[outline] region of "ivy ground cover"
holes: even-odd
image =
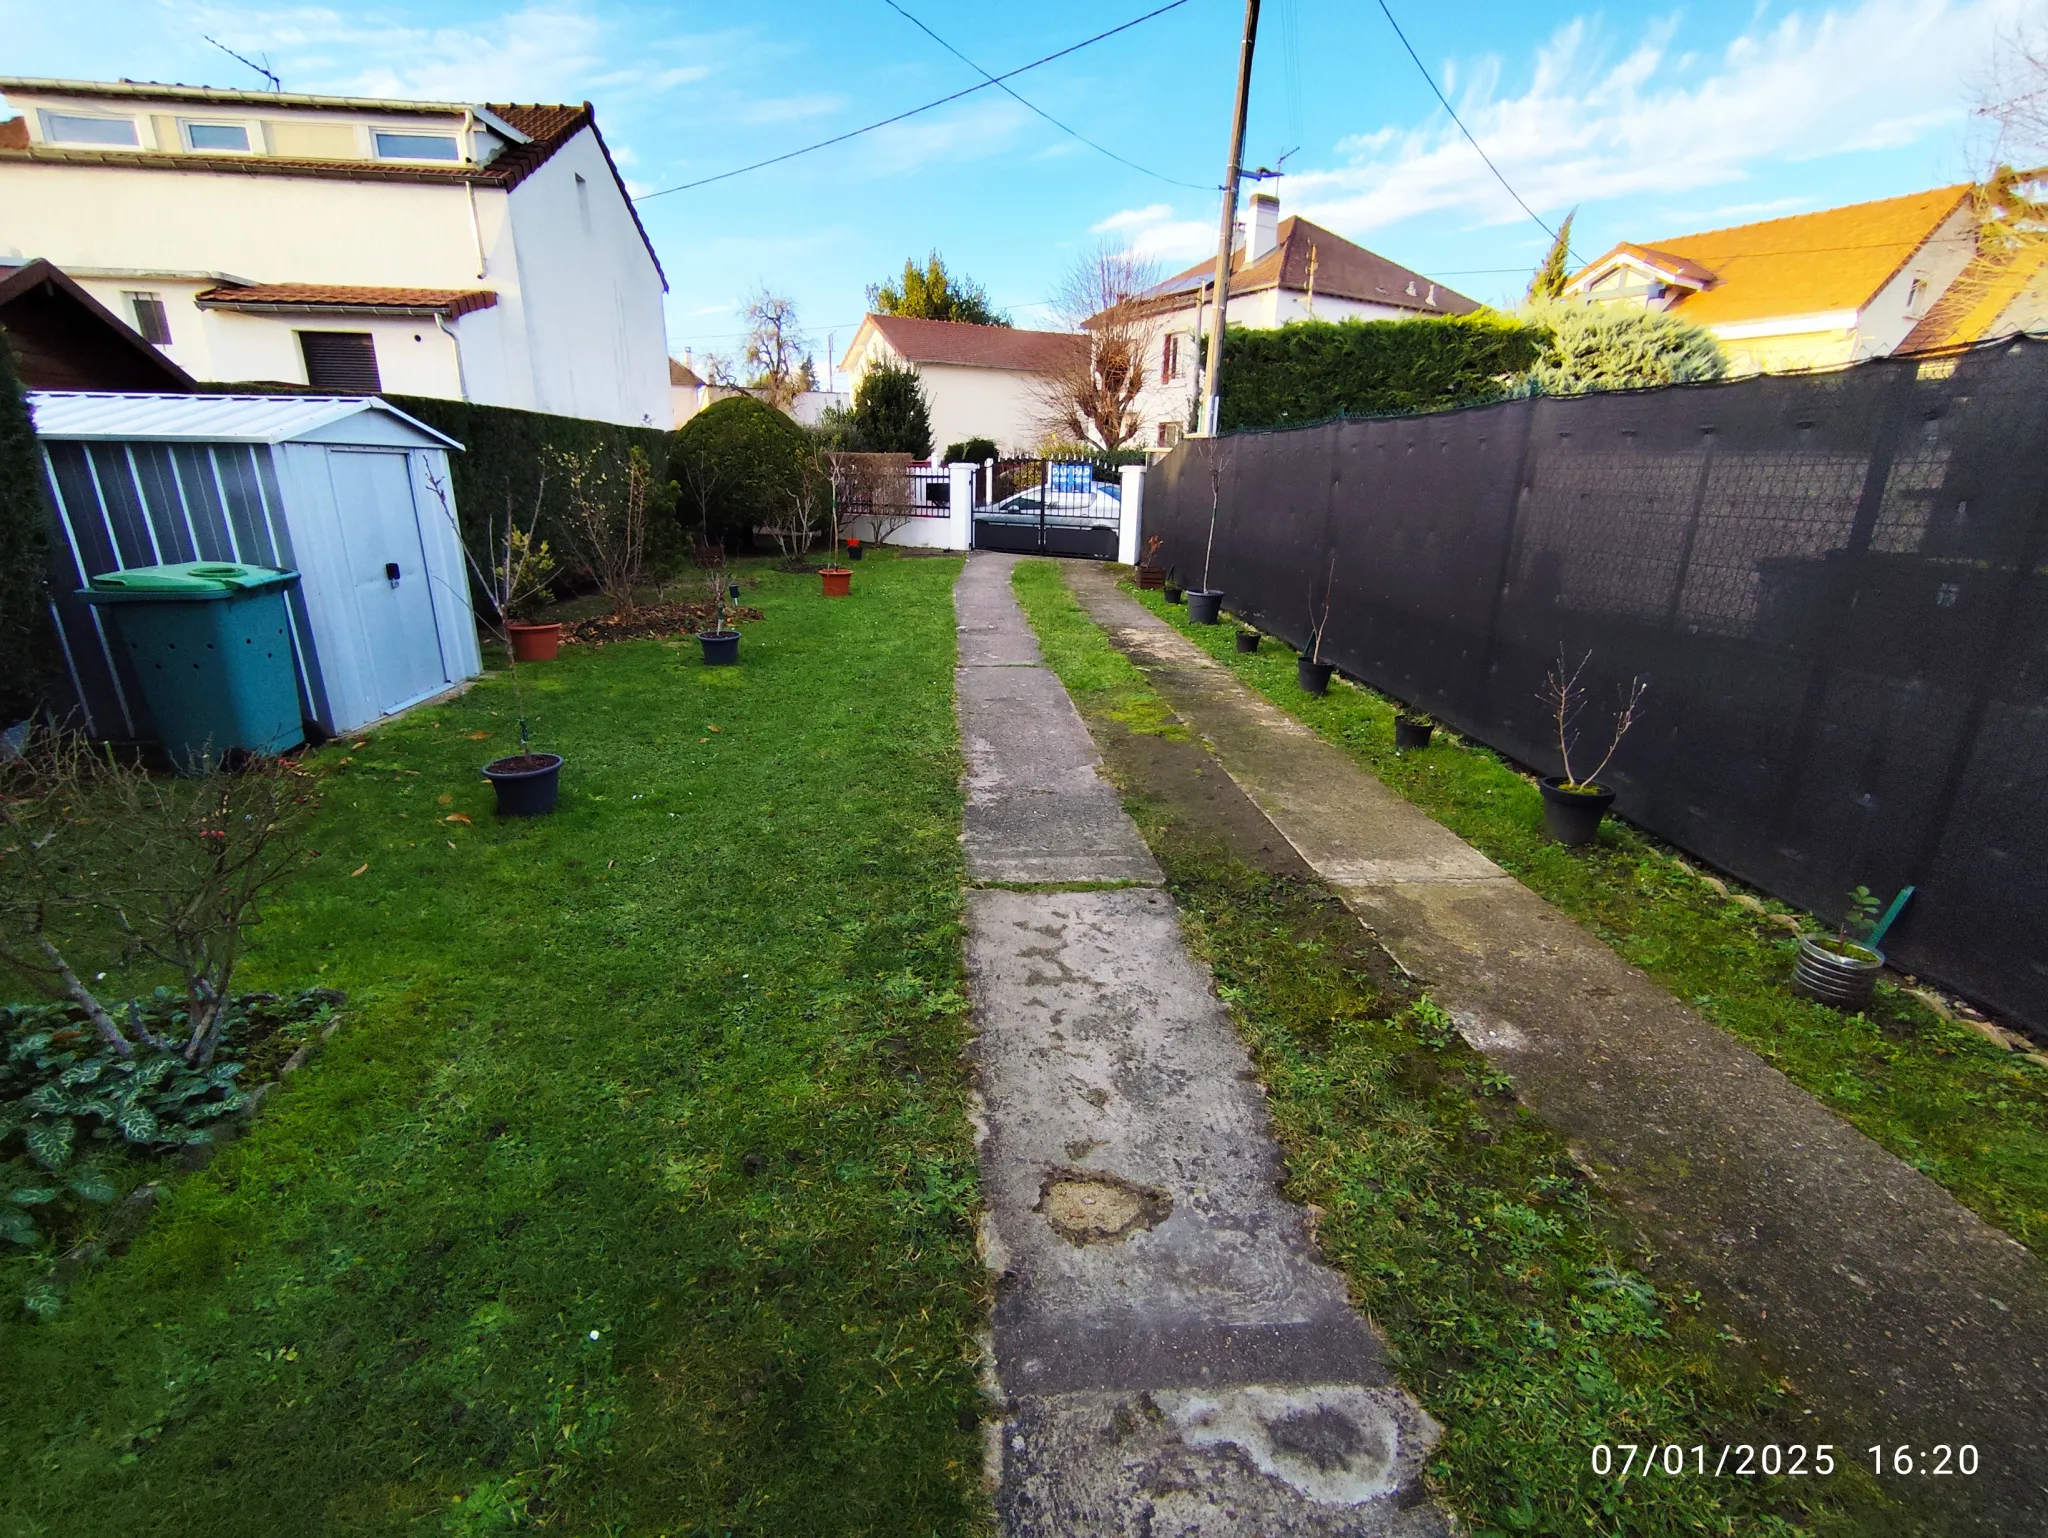
[[[270,911],[243,984],[345,989],[347,1017],[325,1052],[203,1171],[178,1178],[132,1248],[78,1277],[54,1319],[0,1319],[0,1533],[872,1533],[968,1533],[983,1524],[975,1347],[984,1283],[971,1238],[976,1192],[962,1071],[958,753],[952,711],[952,560],[865,561],[850,600],[823,601],[815,579],[754,572],[741,668],[704,670],[689,639],[575,648],[520,675],[537,747],[566,754],[562,808],[550,819],[498,824],[477,766],[515,748],[515,697],[501,672],[458,698],[309,756],[321,788],[314,863]]]

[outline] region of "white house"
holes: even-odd
[[[0,256],[47,258],[199,380],[284,382],[327,390],[414,393],[625,423],[668,425],[672,416],[662,305],[665,277],[602,139],[591,106],[436,103],[243,92],[169,85],[0,78]]]
[[[1003,454],[1025,455],[1044,438],[1044,380],[1048,374],[1086,354],[1087,340],[1080,335],[871,314],[858,327],[840,366],[852,376],[855,393],[864,374],[881,363],[918,372],[929,402],[934,453],[942,452],[947,445],[977,437],[992,439]]]
[[[1297,320],[1406,320],[1420,316],[1469,314],[1481,307],[1477,302],[1304,219],[1280,217],[1278,197],[1262,191],[1250,198],[1249,221],[1233,251],[1227,326],[1269,330]],[[1163,448],[1177,442],[1194,409],[1208,318],[1214,307],[1214,255],[1147,290],[1138,303],[1145,320],[1145,387],[1137,399],[1152,447]]]

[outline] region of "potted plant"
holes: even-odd
[[[1147,537],[1142,557],[1135,570],[1138,589],[1156,591],[1162,589],[1165,579],[1165,570],[1157,564],[1157,556],[1164,540],[1158,536]]]
[[[849,563],[863,559],[864,547],[860,538],[849,536],[845,543],[846,556]]]
[[[1162,589],[1165,600],[1170,604],[1182,604],[1185,591],[1179,580],[1177,570],[1169,566],[1165,576]]]
[[[523,530],[516,524],[508,488],[507,515],[502,536],[494,522],[487,520],[484,533],[489,568],[462,537],[445,485],[432,475],[427,482],[460,542],[473,577],[489,596],[498,625],[485,621],[507,645],[508,671],[515,697],[520,751],[486,763],[481,772],[494,788],[499,816],[531,816],[552,813],[557,803],[562,755],[534,752],[518,671],[520,655],[512,640],[510,614],[521,596],[533,583],[535,558],[546,559],[546,545],[533,539],[546,491],[545,469],[537,477],[533,512]]]
[[[1849,894],[1847,909],[1834,934],[1801,936],[1793,977],[1793,990],[1819,1001],[1842,1009],[1860,1009],[1869,1004],[1877,975],[1886,962],[1883,953],[1875,947],[1878,935],[1873,929],[1879,906],[1877,898],[1861,884]],[[1863,934],[1865,944],[1850,940],[1852,927]]]
[[[727,603],[736,603],[740,593],[739,583],[728,580],[728,574],[722,567],[710,572],[707,579],[713,614],[712,628],[696,633],[702,649],[702,659],[705,666],[730,666],[737,665],[740,633],[732,624]]]
[[[1397,707],[1393,731],[1395,748],[1402,750],[1419,750],[1428,748],[1436,722],[1429,715],[1405,706]]]
[[[797,498],[808,499],[817,496],[822,487],[830,528],[833,563],[820,569],[823,595],[828,598],[850,596],[851,572],[849,567],[838,564],[836,559],[840,545],[840,528],[836,484],[828,462],[821,453],[808,457],[798,478]]]
[[[1258,631],[1247,627],[1240,627],[1235,634],[1235,646],[1238,653],[1250,654],[1258,652],[1262,637]]]
[[[1327,627],[1333,590],[1336,559],[1334,551],[1330,559],[1320,615],[1316,614],[1311,596],[1311,624],[1310,645],[1298,656],[1297,675],[1298,686],[1305,692],[1318,696],[1325,695],[1334,667],[1320,659],[1320,647]]]
[[[1584,691],[1578,682],[1592,654],[1590,650],[1569,673],[1562,647],[1541,697],[1549,705],[1558,737],[1563,774],[1539,779],[1546,829],[1558,842],[1575,846],[1593,843],[1615,793],[1598,781],[1635,719],[1647,686],[1640,678],[1632,679],[1617,713],[1608,749],[1591,773],[1582,777],[1574,773],[1569,755],[1577,740],[1570,727],[1584,705]]]
[[[1202,586],[1186,591],[1186,602],[1191,620],[1199,624],[1211,625],[1219,623],[1223,593],[1210,587],[1213,547],[1220,504],[1221,455],[1211,454],[1208,474],[1212,489],[1212,505],[1205,548]]]

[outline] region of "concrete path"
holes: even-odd
[[[1069,1538],[1448,1533],[1420,1478],[1438,1429],[1386,1372],[1377,1336],[1349,1306],[1343,1280],[1317,1257],[1300,1211],[1279,1196],[1281,1168],[1251,1064],[1203,971],[1189,957],[1155,863],[1106,781],[1084,724],[1047,668],[1009,588],[1013,558],[975,554],[956,585],[960,654],[957,687],[967,769],[968,958],[976,1022],[986,1258],[998,1277],[993,1350],[1006,1413],[995,1448],[998,1512],[1007,1534]]]
[[[1560,1130],[1649,1233],[1677,1252],[1777,1357],[1843,1440],[1914,1447],[1972,1442],[1980,1449],[1981,1474],[1954,1491],[1983,1532],[2048,1532],[2048,1266],[1826,1109],[1743,1045],[1698,1015],[1290,715],[1276,709],[1116,587],[1107,571],[1070,562],[1067,578],[1086,608],[1287,840],[1451,1013],[1470,1042],[1512,1076],[1522,1101]]]

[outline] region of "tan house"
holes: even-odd
[[[1391,320],[1472,313],[1482,307],[1476,301],[1305,219],[1280,217],[1278,197],[1262,192],[1250,198],[1249,219],[1233,252],[1227,322],[1232,328],[1271,329],[1296,321]],[[1148,319],[1144,349],[1148,381],[1137,402],[1146,424],[1144,442],[1161,449],[1177,441],[1194,410],[1201,361],[1197,354],[1213,304],[1215,261],[1213,255],[1151,288],[1140,302]]]
[[[1636,306],[1676,314],[1714,333],[1736,374],[1832,367],[1876,356],[1958,345],[2023,329],[2048,317],[2048,282],[2044,282],[2043,249],[1979,250],[1973,187],[1966,183],[1898,197],[1690,235],[1618,245],[1573,277],[1566,294],[1594,304]]]
[[[1046,377],[1086,356],[1087,340],[1079,335],[871,314],[863,318],[840,365],[851,377],[855,394],[866,371],[883,364],[913,369],[920,376],[930,407],[934,454],[942,452],[947,445],[976,437],[991,438],[1003,454],[1026,454],[1042,439]]]

